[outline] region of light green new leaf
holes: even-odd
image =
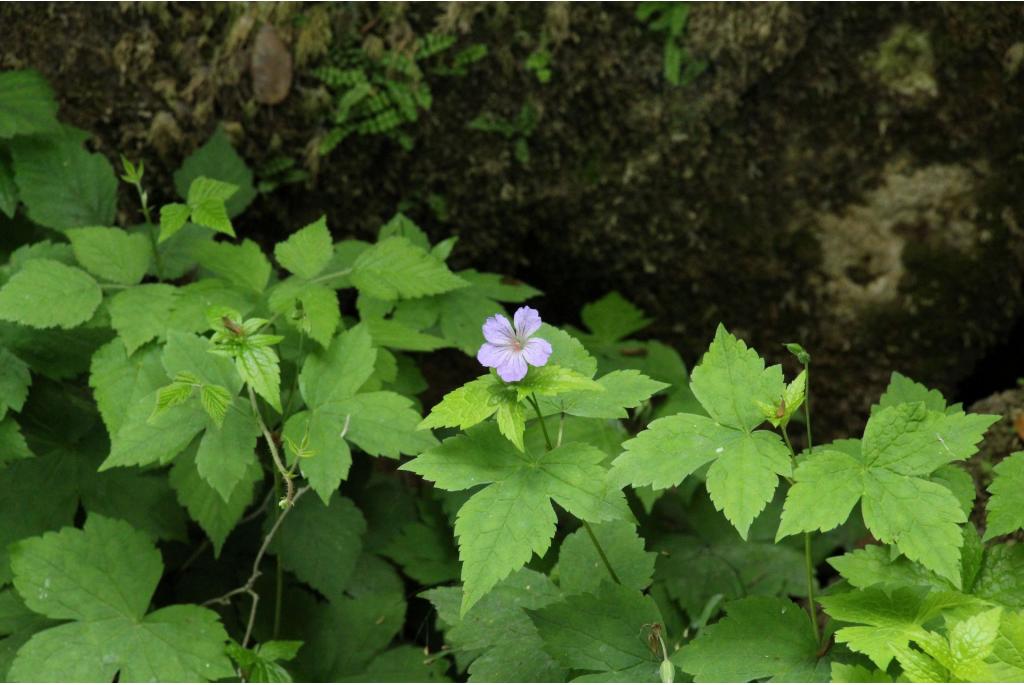
[[[802,682],[820,682],[828,679],[829,665],[827,657],[818,657],[819,648],[807,613],[786,598],[751,597],[730,602],[725,607],[726,617],[702,631],[696,640],[683,646],[671,659],[681,670],[693,675],[695,682],[745,682],[770,678],[777,681]]]
[[[582,443],[570,443],[545,453],[521,452],[501,436],[494,424],[482,424],[431,449],[401,467],[434,481],[437,487],[448,490],[461,490],[484,484],[490,484],[470,497],[459,512],[455,528],[463,564],[462,576],[464,581],[463,614],[490,589],[513,571],[521,567],[535,554],[542,555],[548,548],[555,529],[555,514],[551,499],[579,518],[594,522],[630,518],[622,492],[608,485],[602,451]]]
[[[174,681],[217,680],[234,674],[223,649],[228,638],[215,611],[192,605],[173,605],[145,615],[163,570],[159,552],[145,536],[123,522],[91,514],[82,530],[70,528],[18,542],[11,553],[15,587],[32,610],[54,619],[67,619],[73,621],[37,633],[20,648],[8,676],[16,680],[60,681],[65,680],[110,681],[117,675],[121,681]]]
[[[262,397],[278,412],[282,411],[280,396],[280,370],[279,359],[275,350],[271,347],[245,347],[236,357],[236,367],[243,380],[250,385],[255,392]]]
[[[299,500],[283,523],[270,548],[270,552],[278,556],[285,568],[291,571],[301,580],[312,586],[333,602],[343,598],[362,551],[362,537],[367,527],[363,515],[350,500],[335,493],[326,505],[315,498],[307,497]]]
[[[242,388],[242,380],[230,360],[220,355],[213,354],[214,346],[209,339],[194,335],[177,331],[173,331],[168,334],[168,339],[161,356],[161,361],[168,377],[173,378],[183,373],[195,374],[203,384],[223,386],[233,397]]]
[[[467,429],[489,418],[505,403],[507,396],[504,385],[493,373],[478,378],[447,394],[430,412],[420,425],[421,428],[457,427]]]
[[[655,624],[662,624],[662,617],[654,600],[638,591],[604,580],[596,592],[573,595],[560,602],[527,612],[537,629],[547,653],[567,668],[589,672],[584,678],[589,681],[618,682],[656,682],[660,659],[652,655],[645,638]]]
[[[187,205],[179,203],[171,203],[162,206],[160,210],[160,227],[159,242],[163,243],[179,232],[188,222],[191,212],[191,208]]]
[[[358,256],[352,268],[351,281],[360,291],[383,300],[393,300],[401,298],[412,298],[443,293],[448,291],[467,286],[467,282],[452,273],[444,263],[403,237],[391,237],[382,240]]]
[[[201,176],[193,180],[189,186],[187,202],[190,209],[191,220],[198,225],[235,237],[235,233],[226,206],[226,202],[239,188],[233,184]]]
[[[698,366],[692,370],[691,390],[711,417],[722,424],[748,432],[763,422],[765,418],[757,402],[775,404],[783,397],[785,390],[781,369],[778,365],[766,368],[757,352],[732,335],[721,324],[717,330],[714,340]]]
[[[253,173],[232,146],[222,126],[218,126],[215,132],[205,144],[190,155],[174,175],[175,188],[181,199],[187,197],[193,181],[197,178],[206,177],[233,184],[238,190],[225,201],[229,217],[236,217],[249,205],[256,196],[256,190],[253,183]]]
[[[64,129],[60,135],[28,138],[18,137],[10,143],[16,183],[21,200],[26,207],[28,216],[33,222],[58,231],[85,226],[108,226],[113,224],[116,212],[117,180],[112,167],[104,156],[87,152],[81,145],[83,138],[74,129]]]
[[[988,488],[991,495],[987,504],[987,526],[984,537],[986,541],[998,536],[1008,534],[1024,527],[1024,452],[1015,452],[1002,460],[994,469],[994,477]]]
[[[593,524],[592,530],[623,586],[640,591],[650,585],[654,571],[656,553],[645,551],[643,539],[637,534],[636,527],[629,522],[616,520]],[[602,581],[610,578],[593,540],[582,526],[563,540],[560,548],[557,569],[557,578],[560,589],[567,594],[596,593]]]
[[[373,373],[378,352],[373,346],[373,341],[366,325],[357,325],[335,338],[325,350],[313,350],[305,360],[299,378],[299,385],[302,396],[308,406],[314,408],[350,398],[363,386]]]
[[[143,345],[152,340],[162,340],[170,327],[169,318],[178,301],[180,290],[172,285],[161,283],[147,283],[117,292],[108,302],[111,324],[122,340],[130,355]]]
[[[144,235],[137,233],[128,233],[118,228],[88,227],[67,230],[66,234],[71,242],[75,257],[81,266],[97,277],[117,284],[134,285],[140,282],[148,271],[152,257],[152,246]]]
[[[638,407],[656,393],[669,385],[651,379],[636,370],[617,370],[596,379],[605,392],[579,391],[567,393],[545,404],[547,406],[555,405],[563,412],[571,415],[591,418],[624,419],[628,416],[626,409]]]
[[[169,473],[169,481],[181,505],[186,508],[191,518],[197,522],[210,539],[216,556],[218,556],[228,535],[243,517],[245,510],[253,500],[255,485],[263,480],[263,471],[258,463],[251,463],[242,480],[234,489],[229,500],[225,501],[219,493],[201,477],[196,466],[194,448],[176,458]]]
[[[202,241],[193,248],[193,255],[199,265],[232,283],[258,294],[264,291],[271,275],[272,265],[256,243],[248,239],[237,245],[226,242]]]
[[[26,263],[0,290],[0,319],[36,328],[73,328],[89,320],[102,300],[102,291],[94,279],[83,271],[50,259],[34,259]]]
[[[46,79],[36,71],[31,70],[0,72],[0,138],[8,138],[45,133],[58,128],[56,117],[58,107],[52,91]]]
[[[333,255],[333,242],[326,223],[326,216],[293,233],[287,240],[276,244],[274,254],[279,264],[290,272],[302,278],[311,279],[318,275],[330,261]]]

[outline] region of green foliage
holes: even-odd
[[[1004,459],[994,467],[994,477],[988,488],[991,495],[987,505],[988,516],[985,536],[986,540],[1013,532],[1024,527],[1024,452],[1015,452]]]
[[[637,9],[637,19],[646,22],[649,30],[665,34],[663,53],[664,77],[673,86],[687,85],[705,71],[708,66],[706,62],[692,57],[682,44],[685,37],[687,21],[689,17],[690,4],[686,2],[641,2]]]

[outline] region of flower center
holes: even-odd
[[[521,352],[524,346],[523,342],[518,338],[514,338],[512,342],[512,347],[515,352]]]

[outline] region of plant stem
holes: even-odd
[[[295,502],[296,494],[291,472],[285,466],[281,460],[275,441],[260,412],[254,391],[251,385],[247,384],[248,393],[253,411],[263,435],[268,445],[274,463],[284,483],[286,491],[283,507],[288,508]]]
[[[587,532],[611,578],[617,584],[621,585],[621,581],[612,566],[606,554],[588,522],[581,519],[581,523]],[[530,395],[529,400],[535,411],[545,439],[548,449],[551,450],[553,445],[540,409],[538,401],[534,393]]]
[[[612,566],[607,556],[592,529],[591,525],[586,521],[581,521],[591,540],[610,576],[615,583],[621,585],[621,581]]]
[[[540,409],[538,400],[536,398],[535,394],[531,394],[529,400],[534,408],[548,449],[549,450],[553,449],[553,445]]]
[[[810,378],[809,361],[805,368],[806,377],[805,382],[805,398],[804,402],[805,420],[805,426],[807,435],[808,451],[809,454],[813,452],[813,447],[811,427],[810,416]]]
[[[805,531],[804,536],[804,552],[808,599],[808,611],[816,641],[820,644],[820,631],[818,623],[817,612],[814,594],[814,570],[811,551],[811,533]],[[789,437],[785,426],[780,426],[784,440],[791,454],[791,458],[794,464],[796,463],[796,455]]]

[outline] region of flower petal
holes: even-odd
[[[522,354],[525,360],[528,364],[538,367],[546,364],[552,352],[552,347],[549,342],[541,338],[530,338],[524,346]]]
[[[503,362],[497,368],[498,375],[506,382],[515,382],[523,379],[527,373],[528,367],[522,353],[511,352]]]
[[[507,347],[503,345],[497,345],[490,343],[484,343],[480,348],[477,355],[477,359],[483,366],[495,368],[499,366],[505,362],[512,351],[512,347]]]
[[[515,334],[522,340],[525,340],[540,328],[542,321],[538,311],[530,307],[524,307],[518,308],[514,315]]]
[[[483,325],[482,329],[485,340],[490,343],[497,345],[507,345],[512,343],[515,337],[515,333],[510,323],[506,317],[500,314],[497,314],[488,318]]]

